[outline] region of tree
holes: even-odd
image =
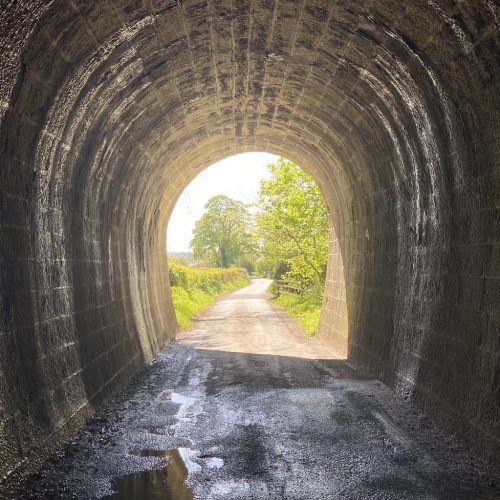
[[[313,286],[322,286],[325,280],[328,251],[328,219],[326,207],[318,187],[311,177],[304,172],[295,164],[283,158],[279,158],[276,164],[267,165],[273,177],[261,182],[258,203],[260,210],[257,216],[258,233],[260,237],[262,257],[259,268],[271,271],[275,279],[283,278],[299,288],[309,288]]]
[[[226,268],[237,263],[242,256],[253,253],[254,247],[253,225],[251,216],[242,202],[230,198],[224,195],[217,195],[208,200],[205,206],[205,214],[194,224],[193,237],[190,244],[195,258],[213,266]]]

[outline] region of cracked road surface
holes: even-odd
[[[306,337],[283,312],[268,303],[266,291],[269,280],[255,280],[249,286],[224,296],[197,318],[190,330],[183,333],[125,388],[103,407],[99,413],[67,448],[53,457],[33,480],[20,498],[83,498],[208,500],[267,499],[309,500],[314,499],[500,499],[499,472],[475,459],[459,444],[438,430],[410,404],[400,399],[381,383],[358,374],[317,339]]]

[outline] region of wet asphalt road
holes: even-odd
[[[430,421],[376,380],[361,377],[317,339],[305,337],[285,314],[267,302],[267,280],[255,280],[250,286],[225,296],[199,317],[192,327],[167,348],[127,387],[108,403],[69,446],[48,462],[20,498],[77,498],[152,499],[200,500],[275,499],[303,500],[322,499],[500,499],[499,473],[468,454],[462,446],[433,427]]]

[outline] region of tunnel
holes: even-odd
[[[0,492],[21,481],[80,429],[101,404],[175,337],[177,327],[169,289],[165,242],[166,225],[179,194],[199,172],[216,161],[246,151],[263,151],[288,157],[312,175],[322,190],[330,217],[330,245],[327,278],[318,334],[359,371],[378,378],[488,460],[500,462],[500,8],[496,0],[372,0],[367,2],[315,0],[2,0],[0,11]]]

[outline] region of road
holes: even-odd
[[[197,319],[193,328],[177,337],[182,344],[200,349],[213,351],[290,357],[302,359],[333,359],[337,357],[334,351],[316,339],[306,336],[286,315],[269,303],[267,289],[272,281],[265,279],[257,279],[249,286],[236,291],[220,300]]]
[[[474,459],[461,445],[435,428],[429,420],[378,381],[361,376],[317,339],[305,336],[283,312],[268,303],[267,280],[255,280],[251,285],[223,297],[198,317],[193,326],[168,347],[126,388],[104,407],[67,449],[52,459],[24,493],[23,498],[82,498],[207,500],[270,499],[306,500],[317,499],[448,499],[453,500],[500,498],[500,486],[494,470]]]

